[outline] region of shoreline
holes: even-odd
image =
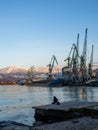
[[[73,119],[65,121],[51,123],[39,125],[40,126],[30,126],[15,122],[11,121],[6,121],[0,122],[0,129],[5,130],[13,130],[11,129],[16,130],[18,129],[19,130],[25,129],[23,130],[98,130],[98,118],[84,117],[81,118]]]

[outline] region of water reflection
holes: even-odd
[[[65,86],[67,87],[28,87],[29,91],[29,92],[33,92],[37,94],[33,95],[35,96],[34,99],[35,97],[34,101],[35,99],[38,103],[39,99],[40,98],[44,101],[39,104],[47,103],[46,104],[51,102],[53,98],[53,96],[59,97],[58,98],[61,102],[66,101],[77,101],[75,100],[82,101],[96,101],[97,97],[96,93],[98,92],[98,88],[96,87],[84,87],[86,86],[80,87],[75,86],[77,87],[70,86],[72,87]]]
[[[69,86],[63,87],[33,87],[21,86],[13,85],[15,86],[10,85],[12,86],[0,86],[0,121],[3,120],[12,120],[29,124],[31,124],[34,120],[33,115],[34,117],[34,109],[32,109],[32,107],[42,105],[48,104],[52,103],[53,97],[54,96],[56,96],[60,102],[67,101],[98,101],[98,88],[96,87],[72,87],[74,86],[68,87]],[[28,121],[25,122],[24,117],[26,117]]]

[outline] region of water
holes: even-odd
[[[18,122],[23,123],[28,125],[32,125],[33,124],[35,120],[34,119],[34,111],[33,107],[36,106],[42,105],[49,104],[52,102],[54,94],[57,98],[58,98],[60,102],[67,101],[98,101],[98,87],[32,87],[13,85],[8,85],[2,86],[1,84],[0,89],[0,121],[7,121],[9,120]]]

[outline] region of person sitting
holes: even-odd
[[[53,103],[51,104],[54,104],[59,105],[60,103],[56,97],[55,95],[53,98]]]

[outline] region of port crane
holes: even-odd
[[[92,76],[92,71],[93,61],[93,57],[94,45],[92,45],[91,55],[90,60],[88,67],[88,72],[90,76],[91,78]]]
[[[85,32],[85,36],[84,41],[83,50],[82,54],[80,58],[80,67],[81,75],[83,79],[87,78],[88,74],[87,76],[87,64],[86,66],[87,59],[86,61],[87,55],[87,33],[88,29],[86,27]]]
[[[71,62],[72,68],[72,72],[75,74],[77,72],[78,64],[78,60],[79,56],[77,47],[74,43],[73,45],[73,52]]]
[[[77,70],[78,65],[78,61],[79,55],[77,45],[76,45],[73,43],[72,47],[69,54],[68,58],[63,61],[68,61],[67,65],[71,70],[72,68],[72,72],[75,73]]]
[[[63,60],[66,61],[67,61],[67,66],[62,68],[62,75],[65,79],[67,76],[68,79],[72,79],[73,81],[73,77],[77,75],[78,75],[79,61],[79,34],[77,34],[77,40],[76,44],[74,43],[73,43],[69,54],[67,59]]]
[[[77,43],[76,41],[77,52],[78,52],[76,56],[77,58],[77,67],[79,67],[79,56],[80,58],[79,53],[79,36],[81,35],[77,34]]]
[[[27,79],[26,83],[28,86],[28,84],[33,82],[34,76],[34,66],[31,66],[28,71],[27,75]]]
[[[58,66],[58,62],[55,55],[53,55],[50,62],[47,66],[49,67],[49,72],[48,79],[51,79],[52,77],[52,72],[54,65],[55,62]]]
[[[74,42],[71,48],[70,52],[67,59],[63,60],[66,61],[67,61],[67,66],[63,67],[62,70],[62,76],[66,79],[70,81],[82,82],[82,83],[87,81],[89,79],[94,75],[92,70],[93,64],[93,56],[94,46],[92,45],[91,55],[89,63],[89,65],[87,65],[87,36],[88,30],[86,27],[85,32],[84,39],[83,50],[81,55],[79,55],[79,34],[77,34],[77,38],[76,45]]]

